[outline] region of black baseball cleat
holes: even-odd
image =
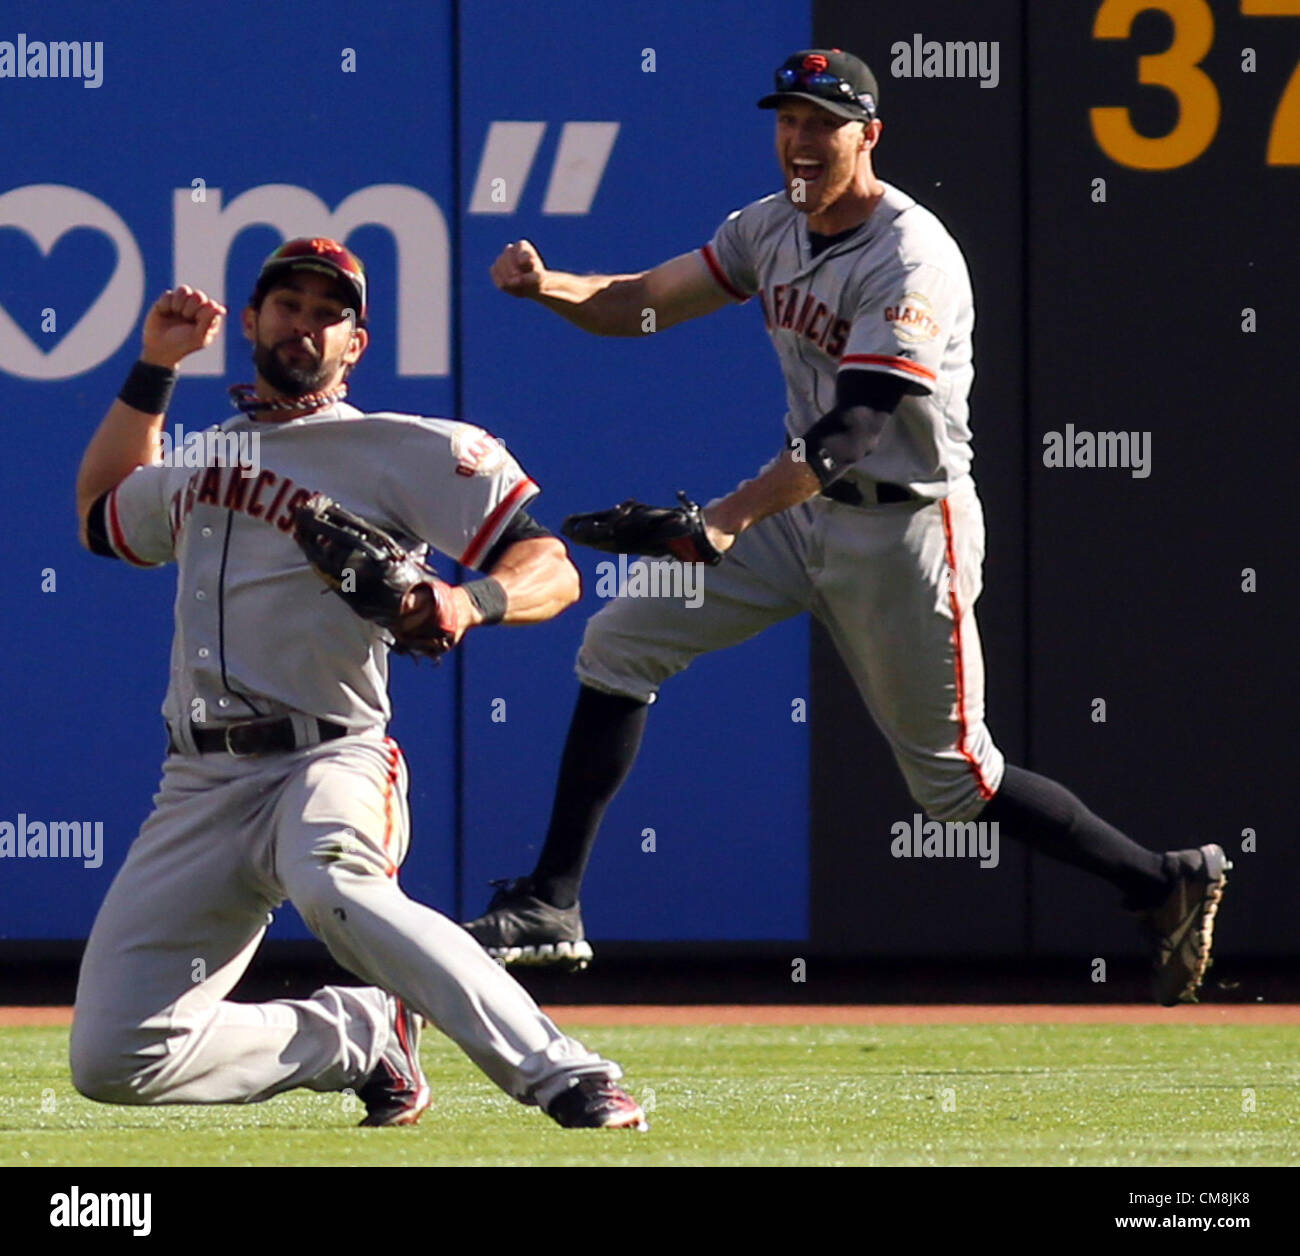
[[[530,877],[492,880],[491,885],[498,887],[484,914],[463,926],[493,958],[506,965],[563,966],[574,972],[585,969],[593,957],[593,950],[584,937],[579,903],[567,908],[558,908],[535,895]]]
[[[394,998],[394,1033],[379,1063],[356,1093],[366,1106],[367,1116],[358,1123],[363,1127],[382,1127],[414,1125],[431,1103],[431,1091],[419,1063],[419,1045],[421,1018],[400,999]]]
[[[1215,918],[1226,884],[1226,874],[1232,867],[1220,845],[1208,844],[1197,848],[1165,853],[1165,871],[1172,884],[1162,901],[1136,914],[1142,929],[1153,950],[1152,991],[1156,1001],[1165,1006],[1197,1002],[1197,994],[1210,964]]]
[[[576,1078],[571,1085],[551,1100],[545,1111],[564,1128],[593,1128],[632,1129],[643,1132],[649,1129],[643,1110],[637,1102],[609,1077],[589,1075]]]

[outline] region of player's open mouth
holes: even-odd
[[[792,178],[800,179],[807,183],[814,182],[822,173],[825,167],[820,163],[796,161],[791,163]]]

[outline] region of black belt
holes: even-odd
[[[861,507],[869,504],[858,487],[853,483],[843,480],[837,480],[821,491],[821,495],[844,504]],[[876,504],[889,504],[914,500],[914,494],[904,487],[890,483],[876,482]]]
[[[298,749],[300,744],[291,717],[281,717],[237,722],[222,725],[208,726],[191,723],[190,730],[194,744],[199,753],[226,753],[240,758]],[[347,727],[317,718],[315,722],[321,743],[349,735]],[[169,751],[174,753],[182,751],[169,727],[168,732]],[[304,741],[304,745],[317,743]]]

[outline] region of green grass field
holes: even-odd
[[[371,1131],[353,1128],[361,1113],[342,1096],[297,1092],[251,1106],[128,1108],[91,1104],[72,1090],[65,1064],[67,1029],[0,1029],[0,1166],[367,1165],[1271,1165],[1300,1163],[1300,1061],[1294,1028],[1265,1026],[975,1025],[945,1026],[587,1027],[575,1018],[566,1028],[624,1065],[628,1086],[649,1106],[650,1133],[566,1131],[503,1096],[438,1034],[425,1034],[423,1057],[435,1104],[415,1128]]]

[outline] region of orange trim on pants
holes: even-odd
[[[387,857],[393,830],[393,799],[398,776],[398,765],[401,753],[397,742],[392,737],[385,737],[384,741],[388,749],[389,760],[385,784],[384,798],[385,828],[383,838],[384,853]],[[387,877],[396,878],[398,871],[398,866],[389,855]]]
[[[969,749],[967,720],[965,706],[966,700],[964,666],[961,638],[961,609],[957,592],[957,569],[949,503],[946,498],[940,500],[945,538],[945,556],[949,574],[949,602],[953,620],[952,637],[954,650],[959,732],[957,747],[958,752],[969,764],[974,775],[979,793],[986,800],[993,799],[995,792],[985,780],[981,767]]]

